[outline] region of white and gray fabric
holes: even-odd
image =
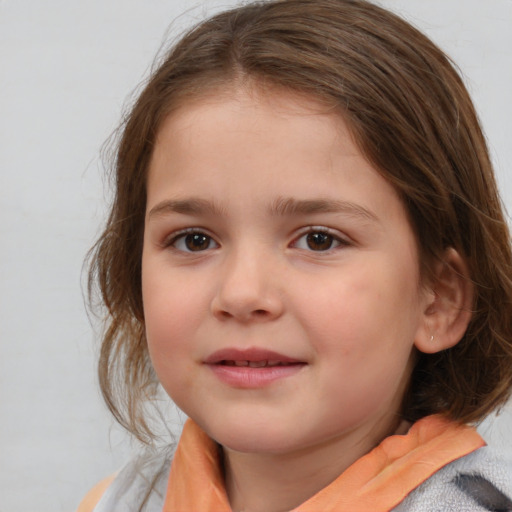
[[[512,512],[512,464],[503,460],[490,447],[483,447],[470,454],[455,461],[442,468],[407,496],[392,512]],[[166,452],[145,454],[134,460],[123,468],[95,508],[93,512],[162,512],[171,463],[173,450],[169,448]]]

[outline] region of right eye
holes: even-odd
[[[212,237],[200,231],[192,231],[179,234],[172,239],[168,244],[170,246],[179,251],[188,252],[199,252],[219,247]]]

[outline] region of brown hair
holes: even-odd
[[[507,400],[512,384],[512,282],[510,241],[484,137],[468,93],[449,59],[426,37],[397,16],[365,0],[280,0],[254,3],[227,11],[197,25],[171,50],[149,80],[124,123],[117,154],[115,172],[115,196],[106,228],[91,254],[90,291],[97,282],[108,315],[99,364],[100,383],[105,400],[118,420],[141,439],[151,433],[143,414],[143,400],[155,397],[157,383],[146,346],[141,288],[141,257],[146,199],[146,174],[156,135],[163,119],[185,100],[216,91],[249,77],[259,83],[279,86],[310,95],[336,106],[353,131],[354,138],[370,162],[393,184],[402,197],[417,236],[423,272],[451,246],[464,256],[475,288],[474,310],[470,324],[462,340],[452,348],[435,354],[419,354],[403,404],[403,416],[412,421],[431,413],[443,413],[465,422],[477,421]]]

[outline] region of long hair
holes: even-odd
[[[99,289],[108,316],[99,361],[100,386],[107,403],[117,419],[141,440],[151,434],[143,413],[143,403],[155,395],[157,382],[147,351],[141,288],[141,259],[146,201],[146,176],[155,138],[163,119],[186,101],[223,90],[249,79],[263,86],[277,86],[321,99],[336,109],[348,124],[356,142],[367,159],[399,191],[418,241],[421,269],[424,277],[449,246],[457,249],[466,260],[475,290],[472,320],[462,340],[452,348],[435,354],[418,353],[401,414],[410,421],[438,412],[465,422],[476,422],[507,400],[512,384],[512,282],[510,241],[484,136],[466,87],[448,57],[425,36],[399,17],[365,0],[279,0],[253,3],[221,13],[197,25],[173,47],[150,78],[122,126],[114,171],[115,195],[106,227],[90,255],[90,290]]]

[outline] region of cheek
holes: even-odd
[[[187,341],[188,337],[182,323],[177,320],[178,316],[165,311],[158,315],[153,311],[148,311],[146,318],[146,335],[150,359],[160,382],[171,398],[175,398],[176,390],[183,388],[190,388],[194,385],[193,366],[194,360],[191,356]]]
[[[321,284],[317,283],[299,292],[306,300],[301,301],[301,311],[297,316],[302,319],[304,328],[309,332],[313,341],[317,340],[317,349],[333,351],[333,355],[349,357],[350,361],[365,365],[375,359],[385,357],[398,352],[398,358],[407,359],[413,344],[415,335],[420,319],[419,295],[416,284],[417,276],[414,268],[399,265],[385,266],[377,261],[331,277]]]
[[[149,352],[156,372],[165,388],[167,388],[167,381],[175,376],[186,377],[186,370],[192,361],[189,341],[192,335],[191,326],[197,325],[197,298],[192,291],[184,291],[176,281],[165,277],[164,273],[147,270],[143,268],[142,290],[146,333]]]
[[[201,306],[202,294],[201,290],[193,280],[182,277],[180,273],[173,272],[169,269],[164,257],[154,258],[143,259],[142,272],[142,291],[143,303],[146,325],[149,332],[166,330],[169,336],[187,327],[198,312]]]
[[[332,287],[323,294],[312,297],[312,308],[304,308],[305,328],[309,333],[309,338],[317,355],[318,367],[318,377],[327,393],[333,393],[333,401],[339,404],[338,411],[349,411],[353,417],[362,418],[374,411],[383,411],[387,408],[397,408],[409,379],[416,321],[414,309],[409,307],[413,295],[402,296],[397,292],[386,289],[387,280],[379,281],[383,286],[376,286],[379,282],[376,275],[372,273],[363,278],[350,277]]]

